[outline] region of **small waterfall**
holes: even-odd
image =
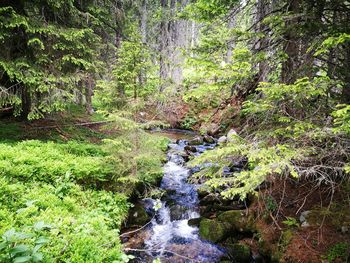
[[[162,198],[161,205],[154,216],[148,229],[149,233],[148,237],[144,241],[144,245],[145,255],[138,256],[134,262],[151,262],[155,259],[159,258],[161,262],[178,263],[196,262],[211,263],[218,262],[223,255],[223,250],[211,243],[200,239],[198,227],[188,225],[188,220],[200,217],[199,210],[199,201],[196,189],[196,186],[188,183],[188,178],[191,174],[190,169],[186,168],[186,163],[184,158],[185,146],[189,143],[184,140],[180,140],[176,143],[169,144],[169,149],[167,155],[168,160],[164,167],[164,175],[160,186],[166,193],[164,198]],[[212,144],[196,145],[197,155],[208,149],[211,149],[216,145]],[[149,198],[143,200],[149,204],[155,205],[156,201]]]

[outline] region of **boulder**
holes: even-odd
[[[346,234],[349,233],[349,227],[345,226],[342,226],[341,228],[341,232],[342,234]]]
[[[233,262],[242,263],[248,263],[252,262],[251,250],[249,246],[245,244],[242,244],[236,243],[227,248],[229,254],[233,261]]]
[[[174,205],[170,207],[170,215],[171,221],[177,220],[181,220],[186,213],[188,209],[188,208],[185,207],[180,205]]]
[[[219,136],[218,143],[219,144],[223,144],[227,142],[227,137],[225,136],[221,136],[220,138]]]
[[[151,219],[150,215],[148,214],[142,204],[138,203],[134,205],[134,207],[129,210],[129,213],[127,221],[127,225],[132,226],[142,226],[148,223]]]
[[[205,125],[202,125],[201,130],[207,131],[206,132],[206,133],[212,136],[215,136],[220,130],[220,125],[215,123],[211,123],[208,125],[209,124]]]
[[[307,220],[312,211],[305,211],[303,212],[302,212],[299,218],[299,219],[301,223],[301,227],[309,227],[310,225],[308,221]]]
[[[227,134],[227,141],[230,142],[234,141],[236,136],[238,136],[238,133],[233,129],[231,129]]]
[[[203,144],[203,138],[199,136],[198,136],[194,138],[193,139],[188,141],[188,144],[191,145],[199,145]]]
[[[244,211],[238,210],[231,210],[221,213],[218,217],[219,221],[229,225],[231,230],[235,232],[243,232],[251,233],[256,232],[256,227],[253,216],[251,215],[246,215]]]
[[[194,146],[190,145],[186,145],[184,148],[185,151],[188,152],[193,152],[191,153],[197,152],[197,148]]]
[[[215,139],[212,137],[208,135],[204,135],[203,137],[203,141],[210,144],[214,144],[215,143]]]
[[[203,219],[200,221],[199,230],[200,237],[206,240],[210,241],[214,243],[217,243],[225,238],[227,229],[229,227],[224,223],[223,223],[215,219]]]
[[[200,225],[200,223],[202,219],[200,218],[193,218],[188,220],[188,225],[194,227],[199,227]]]

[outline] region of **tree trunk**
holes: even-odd
[[[85,91],[86,103],[86,110],[88,114],[92,114],[93,112],[92,103],[92,99],[94,87],[94,82],[91,76],[88,76],[86,83]]]
[[[264,18],[266,17],[270,10],[270,0],[257,0],[257,13],[256,18],[257,28],[257,32],[258,32],[265,34],[267,33],[268,26],[263,23]],[[264,60],[260,61],[258,65],[259,69],[258,78],[258,82],[265,82],[267,81],[267,77],[269,70],[268,65],[266,57]],[[267,37],[264,36],[260,38],[256,46],[256,51],[259,52],[264,52],[267,54],[269,50],[268,49],[268,41]]]
[[[22,110],[21,113],[21,118],[26,119],[28,118],[28,116],[31,111],[31,94],[29,88],[23,85],[20,86],[22,86],[21,103]]]
[[[285,38],[284,51],[287,57],[286,61],[282,62],[282,82],[289,84],[294,83],[297,77],[297,64],[299,57],[299,44],[297,32],[299,18],[297,17],[300,11],[300,0],[291,0],[288,4],[287,12],[289,12],[291,17],[286,22],[287,31],[284,38]]]
[[[167,80],[168,76],[167,54],[168,38],[168,24],[166,18],[164,14],[166,14],[168,10],[168,1],[166,0],[161,0],[162,16],[160,24],[160,35],[159,48],[160,56],[159,60],[160,70],[159,75],[160,73],[160,92],[164,91],[165,87],[165,81]]]

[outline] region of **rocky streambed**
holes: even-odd
[[[201,262],[205,263],[226,262],[255,262],[260,260],[252,255],[250,247],[236,241],[252,235],[255,231],[253,220],[243,212],[248,203],[237,200],[223,200],[218,194],[210,193],[199,183],[189,183],[191,176],[200,170],[200,166],[192,169],[186,166],[189,156],[196,156],[216,146],[217,140],[209,136],[197,137],[190,139],[179,139],[168,145],[167,161],[164,167],[164,175],[160,185],[160,191],[164,193],[159,200],[148,198],[141,200],[130,210],[127,227],[122,235],[122,240],[127,251],[135,256],[132,262],[152,262],[157,258],[164,262]],[[231,167],[226,171],[242,169],[244,165],[244,159]]]

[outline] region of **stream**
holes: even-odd
[[[199,199],[197,193],[197,185],[191,184],[187,182],[192,173],[190,168],[186,167],[186,162],[184,156],[185,148],[188,144],[188,140],[184,139],[180,139],[175,142],[168,145],[167,162],[164,166],[164,175],[160,187],[165,193],[161,201],[157,201],[149,198],[143,200],[144,206],[149,213],[153,213],[153,217],[150,223],[135,236],[133,238],[138,240],[138,242],[129,242],[130,246],[140,250],[132,254],[136,257],[132,262],[147,263],[159,258],[162,262],[176,263],[195,262],[212,263],[219,262],[224,253],[223,249],[207,241],[202,240],[199,236],[199,231],[198,227],[188,225],[189,219],[200,218],[199,209]],[[213,149],[215,144],[203,143],[203,144],[190,147],[196,147],[195,155],[198,155],[209,149]],[[159,207],[154,211],[155,206]]]

